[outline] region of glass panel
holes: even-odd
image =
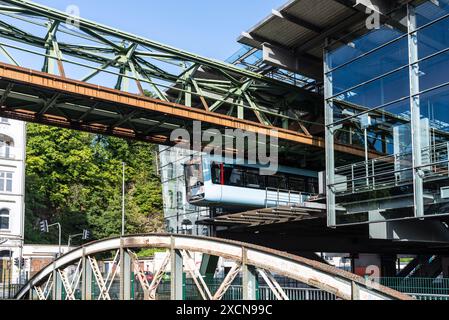
[[[449,52],[444,53],[423,61],[420,64],[420,90],[423,91],[444,83],[449,82]]]
[[[10,180],[8,179],[6,183],[6,191],[8,192],[12,192],[12,180]]]
[[[217,184],[217,185],[221,184],[221,165],[219,164],[214,163],[212,166],[212,180],[213,184]]]
[[[359,87],[344,94],[337,96],[337,99],[354,104],[360,108],[374,108],[410,95],[409,74],[408,67],[384,77]]]
[[[264,189],[265,189],[265,177],[259,175],[257,169],[256,171],[248,170],[245,174],[245,186],[249,188]]]
[[[408,64],[408,38],[403,38],[395,42],[355,61],[347,65],[332,72],[333,76],[333,91],[335,95],[346,90],[356,85],[380,76],[398,68]]]
[[[375,110],[365,115],[358,115],[368,109],[346,107],[342,104],[336,104],[337,108],[333,109],[337,112],[335,116],[338,120],[348,119],[342,122],[343,127],[336,132],[335,137],[336,142],[358,147],[364,148],[365,139],[364,138],[364,131],[361,126],[368,124],[368,134],[369,150],[377,152],[381,154],[394,154],[394,136],[396,127],[409,123],[410,119],[410,115],[409,98],[405,100],[395,103],[382,109]],[[369,123],[365,118],[369,115]],[[357,116],[350,119],[349,116]]]
[[[380,46],[401,36],[402,34],[400,31],[383,26],[379,30],[375,30],[362,37],[358,39],[354,40],[348,45],[343,46],[335,50],[330,53],[330,67],[331,69],[335,68],[356,58],[363,54],[368,52]]]
[[[418,27],[422,26],[449,13],[449,0],[439,0],[434,2],[432,1],[428,1],[424,3],[416,8],[417,22]]]
[[[0,229],[3,230],[8,230],[9,228],[9,217],[5,216],[0,216]]]
[[[426,27],[418,31],[419,51],[419,58],[421,59],[438,52],[449,47],[449,32],[448,34],[449,26],[449,18],[446,18],[432,25]]]
[[[225,185],[235,186],[239,187],[243,187],[243,171],[237,168],[225,168]]]
[[[422,163],[430,165],[421,169],[424,175],[424,191],[425,215],[449,214],[449,156],[449,112],[449,85],[439,89],[431,91],[425,94],[421,95],[421,113],[422,121],[426,121],[429,125],[421,129],[422,135],[422,139],[427,143],[427,147],[423,148],[422,153]]]
[[[289,177],[289,188],[291,191],[304,192],[306,191],[306,183],[304,178],[296,177],[295,178],[291,177],[290,179]]]
[[[319,183],[318,179],[314,178],[308,178],[308,183],[307,192],[311,193],[312,194],[318,194],[319,192]]]

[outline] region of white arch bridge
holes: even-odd
[[[241,277],[242,299],[254,301],[257,297],[257,275],[261,276],[272,292],[272,296],[280,300],[287,300],[288,296],[274,276],[281,276],[306,284],[334,295],[337,299],[350,300],[390,300],[394,299],[407,300],[412,298],[388,288],[375,284],[355,275],[318,262],[282,252],[244,243],[220,239],[166,234],[147,234],[122,237],[93,242],[77,249],[59,258],[31,279],[16,295],[16,299],[67,300],[110,300],[114,299],[131,300],[135,280],[139,283],[145,300],[155,300],[159,297],[158,289],[169,277],[170,299],[175,300],[189,299],[185,292],[183,285],[187,274],[198,296],[206,300],[221,300],[237,278]],[[223,280],[217,283],[213,291],[207,284],[193,258],[196,252],[212,257],[220,257],[234,264]],[[165,259],[152,278],[148,279],[141,268],[136,251],[151,248],[166,251]],[[113,266],[105,275],[100,270],[98,261],[113,257]],[[119,283],[119,294],[115,296],[111,294],[111,289]]]

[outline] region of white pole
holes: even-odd
[[[122,230],[121,235],[124,236],[125,234],[125,166],[126,166],[125,162],[123,162],[122,179]]]

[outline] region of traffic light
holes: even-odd
[[[90,236],[90,231],[88,230],[83,230],[83,235],[82,239],[84,240],[88,240],[89,239],[91,235]]]
[[[25,264],[25,259],[21,258],[15,258],[14,261],[14,265],[18,268],[24,268]]]
[[[42,220],[39,225],[40,225],[40,231],[43,233],[47,233],[49,232],[48,221],[46,220]]]

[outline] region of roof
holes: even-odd
[[[364,25],[367,16],[366,9],[355,6],[356,0],[291,0],[278,10],[273,10],[271,14],[248,31],[243,33],[238,39],[238,43],[261,49],[265,43],[295,54],[296,57],[309,64],[314,63],[318,69],[314,76],[323,72],[322,66],[323,54],[326,38],[339,42],[344,43],[343,36],[361,30]],[[304,69],[302,75],[311,76],[310,70]]]

